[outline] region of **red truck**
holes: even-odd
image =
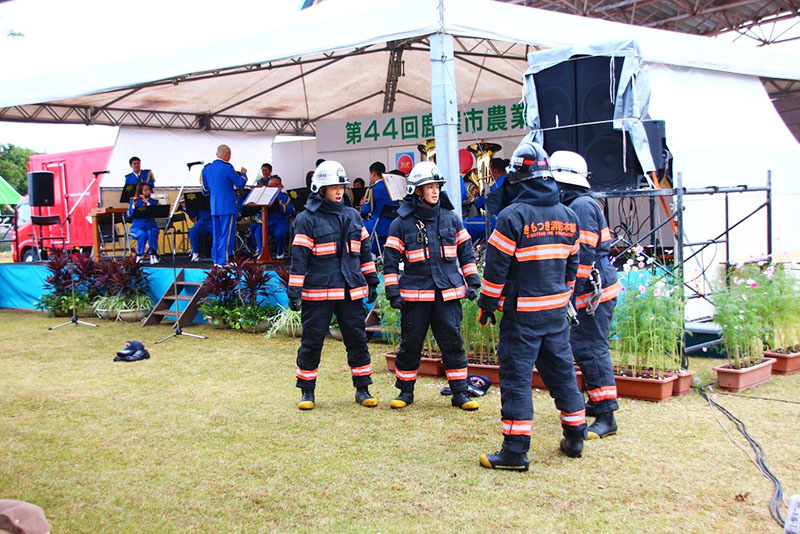
[[[54,173],[54,192],[55,204],[51,207],[34,207],[29,205],[28,196],[23,197],[17,207],[17,239],[13,245],[14,261],[35,261],[39,259],[33,238],[34,228],[30,219],[31,215],[51,216],[56,214],[63,223],[70,211],[75,207],[70,220],[61,226],[36,226],[36,237],[42,236],[46,238],[40,242],[42,251],[41,258],[46,257],[46,249],[53,247],[90,250],[93,245],[93,227],[90,213],[99,205],[99,186],[103,176],[100,176],[77,206],[78,201],[94,177],[93,172],[106,170],[114,147],[99,148],[52,154],[44,154],[31,156],[27,165],[27,171],[48,171]]]

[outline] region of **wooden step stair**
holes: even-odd
[[[142,326],[150,326],[159,324],[166,317],[182,328],[189,326],[198,313],[201,301],[208,293],[203,287],[203,282],[192,282],[184,280],[186,270],[180,269],[174,281],[167,289],[162,297],[156,304]],[[186,305],[180,306],[181,302]]]

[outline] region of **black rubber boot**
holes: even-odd
[[[373,397],[370,393],[367,386],[361,386],[356,388],[355,398],[355,402],[363,406],[368,407],[374,407],[378,405],[378,400]]]
[[[560,443],[560,450],[566,455],[573,458],[579,458],[582,456],[583,446],[583,439],[576,439],[564,437]]]
[[[454,407],[458,407],[466,411],[473,411],[479,408],[478,402],[472,399],[464,392],[454,392],[451,399],[451,403]]]
[[[595,422],[587,428],[587,440],[599,439],[613,435],[615,435],[617,431],[617,424],[614,417],[614,411],[597,414]]]
[[[401,409],[406,407],[414,402],[414,397],[413,392],[401,391],[400,395],[390,402],[390,407],[393,409]]]
[[[298,408],[301,410],[312,410],[315,406],[315,402],[314,389],[302,389],[302,396],[300,401],[298,404]]]
[[[508,451],[504,446],[501,450],[493,454],[482,454],[479,460],[481,466],[491,469],[499,469],[519,471],[528,471],[529,467],[529,460],[526,453],[516,453]]]
[[[588,417],[596,417],[595,404],[591,400],[587,400],[585,404],[585,415]]]

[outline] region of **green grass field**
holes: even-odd
[[[395,412],[387,407],[396,392],[382,355],[387,345],[371,344],[375,384],[370,388],[381,404],[373,410],[355,405],[342,343],[327,340],[320,370],[316,410],[302,413],[295,408],[300,393],[294,386],[295,354],[299,340],[286,338],[267,341],[260,336],[193,326],[189,331],[209,335],[208,341],[181,337],[156,346],[153,342],[171,333],[169,327],[150,327],[101,321],[98,329],[69,326],[51,332],[46,328],[62,321],[33,313],[0,311],[4,329],[0,366],[0,497],[34,502],[44,509],[56,533],[221,532],[600,532],[781,532],[767,513],[773,487],[723,432],[706,402],[697,393],[658,404],[621,399],[618,436],[586,443],[583,459],[572,460],[559,454],[560,423],[552,401],[546,392],[533,392],[536,414],[529,473],[495,472],[478,466],[479,453],[495,451],[501,443],[498,388],[480,400],[480,411],[469,413],[452,408],[439,391],[444,379],[420,379],[414,406]],[[781,480],[788,495],[800,492],[798,405],[719,395],[715,399],[744,421],[765,452],[768,465]],[[800,401],[800,375],[776,378],[747,395]],[[129,338],[146,343],[153,358],[139,363],[113,363],[113,356]],[[691,366],[707,377],[715,361],[693,358]]]

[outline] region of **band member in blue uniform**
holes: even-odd
[[[406,196],[398,211],[398,217],[392,221],[384,252],[384,283],[391,306],[401,311],[402,340],[396,361],[396,385],[401,394],[391,402],[391,408],[402,409],[413,402],[415,384],[424,342],[430,326],[440,350],[452,394],[452,405],[468,411],[478,409],[478,403],[467,396],[467,360],[460,330],[462,315],[461,299],[465,297],[474,300],[480,287],[480,281],[469,237],[447,196],[441,193],[441,185],[446,181],[434,163],[425,161],[417,164],[409,176]],[[399,264],[404,262],[404,274],[399,277]]]
[[[268,230],[270,238],[275,244],[276,254],[276,259],[283,259],[285,256],[286,241],[290,233],[289,216],[294,213],[294,209],[288,194],[282,190],[282,181],[279,175],[271,175],[267,184],[270,187],[276,187],[281,188],[281,191],[275,201],[268,209]],[[262,251],[262,240],[263,228],[259,216],[256,223],[251,224],[250,229],[251,240],[257,249],[259,255]]]
[[[489,210],[486,207],[486,197],[493,192],[502,187],[506,177],[506,168],[510,162],[501,158],[493,158],[490,163],[490,171],[494,181],[488,191],[484,190],[482,194],[476,197],[473,204],[480,214],[482,210]],[[480,215],[464,219],[464,226],[470,235],[473,243],[481,239],[485,239],[486,235],[485,215]],[[496,220],[496,213],[490,213],[490,231],[494,229]]]
[[[261,166],[261,171],[259,176],[256,181],[256,186],[264,186],[268,185],[273,169],[271,164],[267,163],[263,163]]]
[[[158,204],[158,200],[151,198],[151,188],[149,184],[145,183],[140,183],[137,187],[135,195],[130,201],[127,218],[131,223],[130,231],[131,235],[137,242],[137,262],[141,263],[149,245],[149,258],[150,264],[157,264],[160,260],[158,256],[158,246],[159,228],[153,218],[132,218],[136,208],[150,206]]]
[[[315,389],[322,347],[332,316],[336,315],[346,349],[353,384],[356,389],[355,402],[366,407],[374,407],[379,403],[369,392],[372,371],[365,330],[365,313],[362,303],[364,296],[371,303],[377,298],[378,279],[375,264],[371,257],[369,236],[357,211],[344,205],[344,191],[348,181],[344,168],[337,161],[325,161],[317,167],[310,187],[311,191],[305,210],[296,217],[288,291],[290,308],[297,311],[302,310],[302,336],[297,358],[296,384],[303,394],[297,408],[307,411],[315,407]]]
[[[185,210],[186,215],[190,217],[194,224],[188,231],[190,243],[192,251],[191,258],[191,262],[199,262],[200,258],[201,244],[204,237],[213,235],[212,219],[210,211],[206,210],[199,210],[195,211],[189,210]]]
[[[373,252],[377,253],[379,243],[382,248],[388,234],[392,219],[380,216],[383,209],[387,204],[396,206],[398,204],[391,200],[383,176],[386,172],[385,165],[380,162],[375,162],[369,166],[371,187],[364,196],[364,201],[361,207],[361,215],[366,219],[364,223],[368,233],[372,235],[374,229],[378,242],[373,244]]]
[[[155,188],[154,183],[155,181],[153,171],[146,169],[141,169],[141,161],[139,157],[130,157],[129,164],[132,169],[132,172],[125,176],[125,185],[133,185],[135,186],[141,183],[147,183],[150,187],[151,191]]]
[[[574,212],[559,203],[559,191],[550,171],[547,154],[539,145],[525,137],[511,156],[508,180],[518,186],[510,204],[498,215],[496,227],[488,242],[484,275],[479,302],[479,322],[484,326],[495,322],[494,310],[503,310],[497,354],[500,367],[502,429],[504,441],[500,452],[480,455],[480,463],[483,467],[526,471],[529,466],[528,456],[534,415],[530,379],[535,364],[561,413],[563,436],[559,448],[570,457],[581,457],[586,426],[584,398],[577,387],[566,312],[575,282],[579,259],[579,236],[578,219]]]
[[[587,439],[597,439],[616,434],[618,427],[613,413],[618,409],[616,385],[609,347],[610,325],[617,298],[621,289],[616,270],[609,261],[611,237],[607,222],[599,205],[590,195],[589,175],[586,160],[576,152],[558,151],[552,155],[550,162],[552,173],[560,188],[561,202],[575,212],[579,218],[580,232],[580,263],[578,268],[575,295],[578,324],[571,328],[570,340],[575,360],[581,369],[586,382],[588,395],[587,414],[596,416],[595,422],[588,428]]]
[[[219,145],[216,153],[217,159],[203,168],[202,173],[202,191],[210,196],[213,238],[212,259],[215,265],[224,265],[228,260],[228,256],[233,253],[235,241],[237,206],[237,196],[234,188],[244,188],[247,181],[246,170],[243,166],[240,172],[236,172],[230,163],[231,151],[227,145]]]

